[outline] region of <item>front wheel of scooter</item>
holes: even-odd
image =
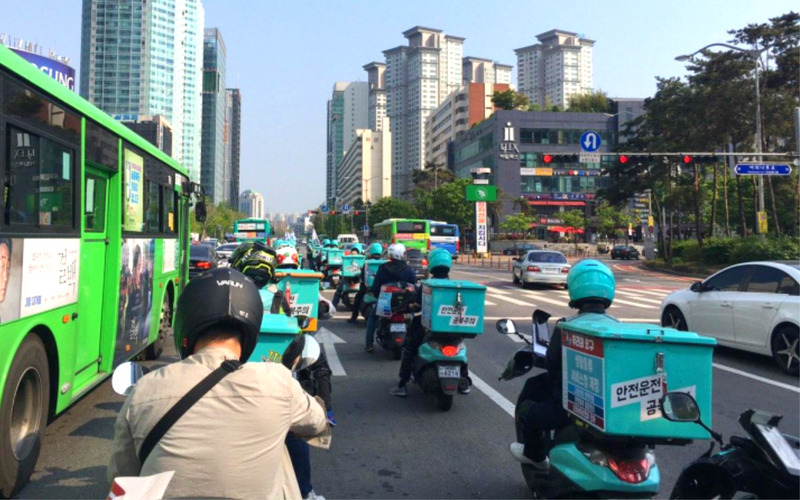
[[[440,394],[437,397],[437,404],[438,408],[442,411],[449,411],[452,407],[454,399],[454,395]]]

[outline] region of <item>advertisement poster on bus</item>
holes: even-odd
[[[150,329],[150,322],[152,307],[153,283],[154,239],[129,239],[123,239],[121,258],[120,295],[118,310],[118,319],[117,338],[115,350],[114,366],[132,355],[140,351],[146,346]]]
[[[143,200],[142,195],[143,185],[143,157],[125,149],[124,154],[125,212],[123,230],[128,231],[141,231],[143,226]]]
[[[41,312],[77,302],[79,261],[79,241],[67,239],[28,239],[0,237],[0,323],[6,323]]]

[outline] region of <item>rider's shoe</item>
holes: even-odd
[[[324,496],[316,494],[313,488],[305,498],[304,496],[304,500],[326,500]]]
[[[407,389],[405,384],[399,384],[399,385],[395,387],[390,390],[390,395],[396,396],[399,397],[406,397],[407,395]]]
[[[509,449],[512,456],[521,464],[530,465],[540,470],[544,471],[549,468],[549,460],[546,456],[543,461],[537,462],[532,460],[523,454],[524,444],[516,442],[510,444]]]
[[[365,347],[365,351],[368,353],[370,353],[374,352],[374,345],[369,345]]]

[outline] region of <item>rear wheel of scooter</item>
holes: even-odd
[[[393,360],[400,360],[402,356],[402,348],[397,346],[394,346],[392,350],[392,356]]]
[[[345,293],[341,296],[342,302],[345,307],[347,311],[352,311],[353,306],[350,300],[349,294]]]
[[[439,394],[437,397],[437,404],[438,408],[442,411],[448,411],[452,408],[454,397],[453,395]]]

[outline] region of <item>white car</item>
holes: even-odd
[[[545,250],[531,250],[524,255],[513,261],[512,272],[512,277],[515,284],[520,283],[523,288],[529,284],[539,284],[562,285],[566,288],[568,274],[571,267],[566,258],[561,252]]]
[[[226,267],[228,264],[228,260],[237,247],[241,244],[239,243],[227,243],[217,247],[215,250],[216,256],[219,262],[220,267]]]
[[[662,303],[661,326],[668,326],[716,338],[719,344],[743,350],[772,356],[780,367],[789,374],[797,374],[800,363],[798,356],[798,334],[800,330],[800,262],[749,262],[731,266],[722,270],[701,282],[693,283],[690,289],[677,291],[667,296]]]

